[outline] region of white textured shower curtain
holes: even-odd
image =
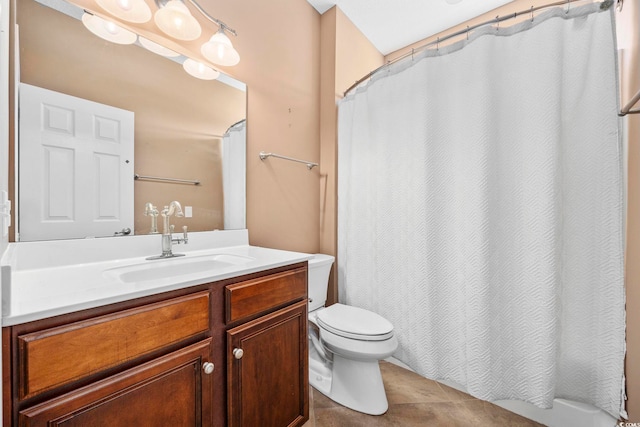
[[[590,403],[617,417],[623,412],[624,304],[623,271],[623,186],[617,112],[615,52],[611,12],[596,12],[599,5],[550,11],[513,28],[488,28],[458,45],[412,58],[377,74],[372,81],[339,104],[339,186],[338,271],[341,302],[376,311],[393,322],[400,344],[397,357],[428,378],[452,380],[464,385],[471,394],[487,400],[518,399],[549,408],[555,396]]]
[[[229,128],[223,136],[222,147],[222,162],[223,184],[224,208],[224,230],[242,229],[246,228],[246,141],[246,121],[242,120]]]

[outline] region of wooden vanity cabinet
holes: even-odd
[[[3,328],[2,332],[3,394],[3,425],[8,426],[232,426],[299,426],[308,420],[307,283],[307,266],[304,262],[243,276]],[[236,359],[232,353],[236,347],[246,350],[244,358]]]

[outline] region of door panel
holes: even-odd
[[[124,228],[133,229],[133,190],[134,114],[128,111],[25,84],[20,84],[19,193],[20,213],[19,235],[21,241],[111,236]]]

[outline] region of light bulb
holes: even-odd
[[[240,59],[238,52],[234,49],[230,40],[225,34],[223,29],[221,27],[218,32],[211,37],[209,41],[202,45],[201,52],[206,59],[216,64],[227,66],[232,66],[237,64]]]
[[[116,0],[116,3],[122,10],[129,11],[131,10],[133,6],[131,1],[129,0]]]
[[[119,44],[133,44],[137,38],[136,34],[121,27],[110,21],[105,20],[97,16],[86,13],[84,13],[82,17],[82,21],[86,28],[94,34],[108,41]]]
[[[211,80],[215,79],[220,75],[219,71],[213,69],[199,62],[189,58],[188,58],[183,62],[183,67],[185,71],[194,77],[205,80]]]
[[[124,21],[136,23],[143,23],[148,22],[151,18],[151,10],[144,0],[96,0],[99,6],[116,17]]]
[[[154,19],[158,27],[166,34],[176,39],[187,41],[197,39],[201,33],[201,28],[199,23],[191,14],[189,10],[183,2],[179,0],[171,0],[164,6],[157,10],[155,14]]]
[[[105,30],[106,31],[110,34],[114,36],[118,34],[120,28],[115,24],[113,22],[107,21],[105,19],[103,26]]]

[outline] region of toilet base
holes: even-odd
[[[385,413],[389,407],[380,371],[378,360],[371,360],[367,361],[346,359],[334,353],[331,369],[313,357],[310,361],[310,384],[316,389],[337,403],[356,411],[371,415],[380,415]]]

